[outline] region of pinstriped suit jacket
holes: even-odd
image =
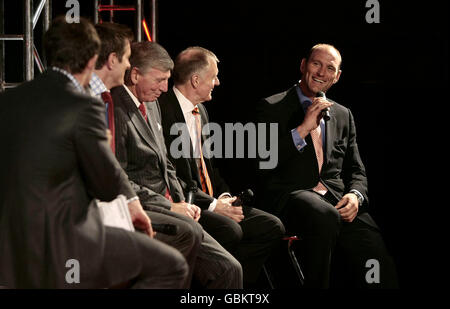
[[[127,173],[133,188],[139,196],[142,204],[146,209],[157,211],[162,207],[170,210],[171,202],[164,197],[166,190],[168,187],[174,203],[184,200],[184,195],[180,184],[176,176],[175,169],[168,158],[167,152],[162,131],[160,110],[157,102],[145,102],[147,110],[148,122],[146,122],[144,118],[128,93],[122,85],[111,90],[115,108],[115,122],[116,132],[115,136],[116,148],[116,155],[119,162],[122,167]]]

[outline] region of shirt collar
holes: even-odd
[[[190,100],[185,97],[174,85],[173,88],[174,93],[178,100],[180,104],[180,106],[184,115],[187,114],[191,114],[195,107]]]
[[[101,93],[109,91],[99,76],[94,72],[93,71],[91,79],[89,83],[89,86],[93,95],[97,97],[101,97]]]
[[[304,111],[306,112],[306,109],[312,104],[311,99],[303,94],[299,85],[300,85],[301,79],[298,84],[296,86],[297,93],[301,104]]]
[[[126,85],[123,85],[123,86],[132,99],[138,109],[141,104],[141,102],[139,102],[139,101],[131,91]]]
[[[63,69],[53,66],[51,69],[64,75],[70,80],[78,91],[84,93],[86,92],[85,89],[73,75],[67,71]]]

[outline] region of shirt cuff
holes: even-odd
[[[358,196],[359,199],[361,199],[361,203],[360,203],[361,205],[364,201],[364,197],[359,191],[355,189],[351,189],[349,192],[349,193],[353,193]]]
[[[230,193],[226,192],[222,193],[218,198],[219,199],[225,196],[229,197],[233,197],[232,196]]]
[[[139,197],[137,196],[135,196],[127,200],[127,204],[128,204],[136,200],[139,200]]]
[[[291,130],[291,133],[294,144],[297,150],[300,151],[307,145],[305,140],[303,139],[295,128]]]
[[[214,198],[214,199],[210,204],[208,208],[209,211],[213,212],[215,210],[217,202],[217,199]]]

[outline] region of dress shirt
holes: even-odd
[[[132,99],[138,109],[140,108],[138,107],[142,104],[131,91],[126,85],[123,85],[123,86]]]
[[[54,66],[51,69],[58,72],[64,75],[70,79],[70,80],[74,85],[78,91],[82,93],[86,93],[86,91],[85,89],[72,74],[65,70]]]
[[[109,91],[99,76],[94,72],[92,74],[91,80],[89,81],[89,85],[90,91],[92,96],[96,97],[103,101],[100,95],[104,92],[109,92]],[[109,103],[105,103],[106,111],[106,122],[108,125],[109,128],[110,126],[108,116]]]
[[[200,158],[200,152],[199,152],[201,145],[197,145],[197,130],[196,126],[195,117],[192,112],[195,107],[193,103],[188,99],[174,86],[173,88],[175,96],[176,96],[182,110],[183,115],[188,129],[193,147],[194,153],[194,158]],[[213,202],[209,205],[208,210],[213,212],[215,209],[218,200],[214,198]],[[225,192],[219,196],[219,199],[225,196],[231,197],[231,193]]]

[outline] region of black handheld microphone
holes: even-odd
[[[197,191],[198,189],[195,183],[193,182],[192,182],[189,187],[189,190],[186,199],[186,203],[191,204],[193,204],[194,200],[194,195]]]
[[[322,110],[322,116],[325,121],[331,120],[330,119],[330,108],[326,108]],[[316,97],[324,97],[322,98],[326,99],[325,93],[321,91],[320,91],[316,93]]]
[[[250,189],[246,189],[248,190],[245,190],[240,193],[239,194],[237,198],[233,203],[232,205],[234,206],[237,205],[241,206],[244,205],[251,205],[253,201],[254,195],[253,191]]]
[[[177,225],[169,224],[163,224],[153,223],[151,224],[154,231],[169,235],[176,235],[178,231],[178,227]]]

